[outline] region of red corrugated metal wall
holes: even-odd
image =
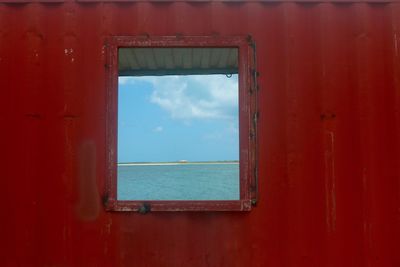
[[[400,233],[400,7],[399,3],[245,3],[195,2],[84,3],[67,2],[63,3],[0,4],[0,156],[1,176],[0,266],[184,266],[355,266],[400,267],[399,239]],[[104,211],[101,201],[105,178],[105,77],[103,41],[106,35],[166,35],[224,35],[251,34],[256,42],[260,89],[259,160],[260,202],[251,212],[151,213],[145,216],[135,213],[112,213]]]

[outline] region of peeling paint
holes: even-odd
[[[64,54],[67,56],[72,55],[74,51],[73,48],[65,48],[64,50]]]

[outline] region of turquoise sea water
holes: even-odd
[[[195,164],[185,163],[187,164],[167,165],[140,165],[118,166],[118,199],[121,200],[237,200],[240,198],[239,183],[239,164],[214,163],[210,164]]]

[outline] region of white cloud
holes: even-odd
[[[238,107],[238,75],[233,75],[230,79],[223,75],[191,75],[189,76],[167,76],[119,77],[119,85],[134,84],[141,82],[146,82],[151,84],[154,89],[150,96],[150,102],[157,105],[166,111],[173,118],[187,121],[191,119],[231,119],[237,117]]]
[[[119,85],[134,84],[138,82],[145,82],[154,83],[157,79],[157,77],[153,76],[140,76],[136,77],[128,76],[120,76],[119,75],[118,80]]]
[[[158,126],[154,128],[153,131],[156,132],[162,132],[163,131],[163,127],[162,126]]]
[[[221,75],[192,75],[190,76],[172,76],[150,77],[136,77],[134,81],[143,81],[151,83],[154,89],[150,97],[150,102],[156,104],[169,113],[172,118],[185,120],[194,119],[223,119],[232,118],[237,116],[238,98],[238,83],[236,75],[231,78]],[[123,82],[128,82],[128,79]]]
[[[124,85],[128,83],[132,80],[130,77],[118,77],[118,84],[120,85]]]

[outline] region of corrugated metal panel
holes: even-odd
[[[321,3],[194,3],[180,2],[158,3],[104,3],[82,4],[68,2],[61,4],[0,5],[0,112],[1,182],[3,205],[0,226],[1,245],[0,266],[308,266],[400,266],[398,243],[400,239],[400,79],[399,49],[400,5],[396,2],[385,4],[352,3],[343,4]],[[256,40],[260,91],[259,159],[260,203],[249,213],[214,213],[122,214],[105,212],[101,204],[101,193],[104,187],[105,133],[104,37],[110,35],[134,35],[138,34],[161,35],[235,35],[250,34]]]

